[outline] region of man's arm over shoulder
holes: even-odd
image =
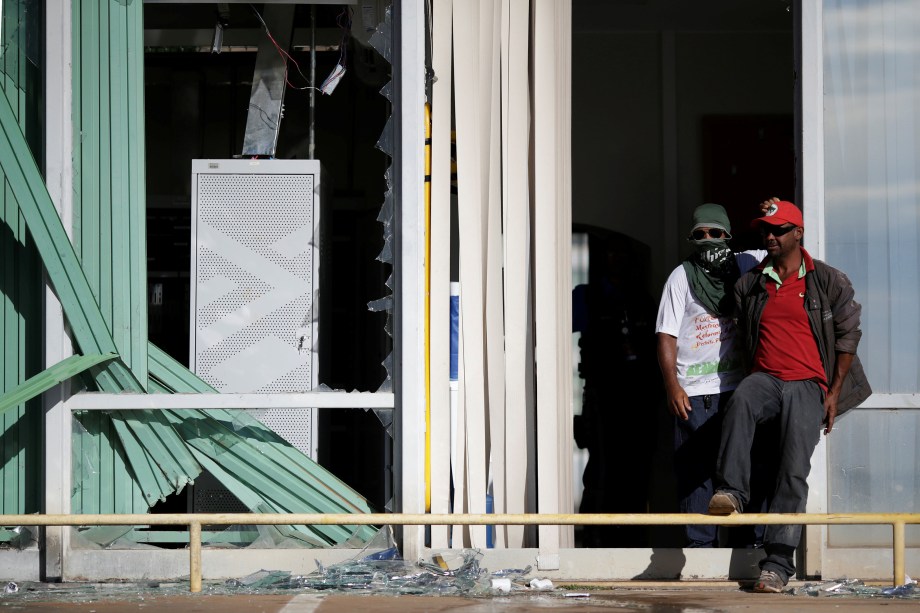
[[[752,286],[756,283],[760,272],[751,268],[749,271],[742,273],[736,282],[733,289],[736,309],[734,317],[737,322],[743,315],[743,311],[745,307],[745,298],[750,293]]]
[[[739,270],[742,275],[759,265],[767,256],[767,251],[763,249],[758,249],[754,250],[748,250],[734,254],[738,265]]]

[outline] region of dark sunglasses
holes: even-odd
[[[779,226],[763,223],[761,223],[759,228],[761,236],[765,237],[771,234],[775,237],[780,237],[795,229],[798,226],[792,225],[787,225]]]
[[[712,228],[708,230],[698,229],[691,232],[692,239],[697,240],[702,240],[707,237],[715,239],[721,239],[727,235],[726,231],[716,228]]]

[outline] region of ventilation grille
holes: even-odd
[[[194,505],[189,511],[203,513],[244,513],[249,512],[248,508],[209,472],[204,471],[196,479],[192,491],[193,497],[190,502]]]
[[[253,416],[262,423],[295,447],[301,450],[310,449],[312,442],[312,420],[308,416],[314,412],[295,409],[259,409],[250,411]]]
[[[196,207],[195,352],[194,361],[196,374],[222,392],[275,392],[311,390],[313,266],[313,175],[239,174],[198,174]]]
[[[192,281],[193,350],[191,355],[194,373],[223,393],[275,393],[308,391],[313,388],[316,326],[313,310],[318,262],[313,261],[318,250],[314,206],[318,206],[314,168],[300,162],[305,172],[278,173],[266,169],[295,164],[289,161],[266,161],[253,166],[246,160],[227,161],[195,167],[195,200],[193,204],[194,274]],[[264,409],[252,411],[254,416],[304,453],[313,457],[313,410]],[[218,489],[196,488],[195,503],[214,508],[224,494]],[[213,501],[198,500],[199,492]]]

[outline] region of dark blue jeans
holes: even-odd
[[[681,513],[707,513],[709,501],[713,494],[713,479],[719,446],[722,419],[721,414],[732,394],[728,392],[721,394],[703,395],[690,397],[691,410],[686,421],[674,416],[674,463],[677,486],[678,505]],[[718,527],[713,525],[687,525],[685,529],[687,547],[713,547],[717,546]]]
[[[808,490],[806,480],[810,471],[810,459],[819,439],[824,416],[823,393],[819,385],[812,381],[797,381],[785,382],[765,373],[753,373],[742,381],[725,410],[716,476],[716,489],[733,493],[745,508],[751,500],[751,450],[757,425],[772,422],[776,427],[778,461],[776,479],[768,510],[772,513],[804,513]],[[765,557],[761,563],[761,569],[776,572],[788,580],[795,572],[793,555],[801,537],[801,525],[769,525],[764,536]]]

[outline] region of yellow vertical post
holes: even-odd
[[[201,554],[201,523],[196,521],[189,524],[189,541],[190,563],[190,592],[197,593],[201,591],[202,583]]]
[[[430,104],[426,103],[424,108],[425,112],[425,153],[424,158],[425,170],[424,183],[425,247],[425,300],[424,304],[425,328],[425,356],[424,360],[425,378],[425,466],[424,470],[425,482],[425,511],[430,513],[432,492],[431,477],[431,363],[430,346],[431,336],[430,332],[431,280],[431,170],[431,109]]]
[[[896,521],[892,524],[893,532],[893,566],[894,574],[893,581],[894,586],[904,585],[906,580],[905,567],[905,521]]]

